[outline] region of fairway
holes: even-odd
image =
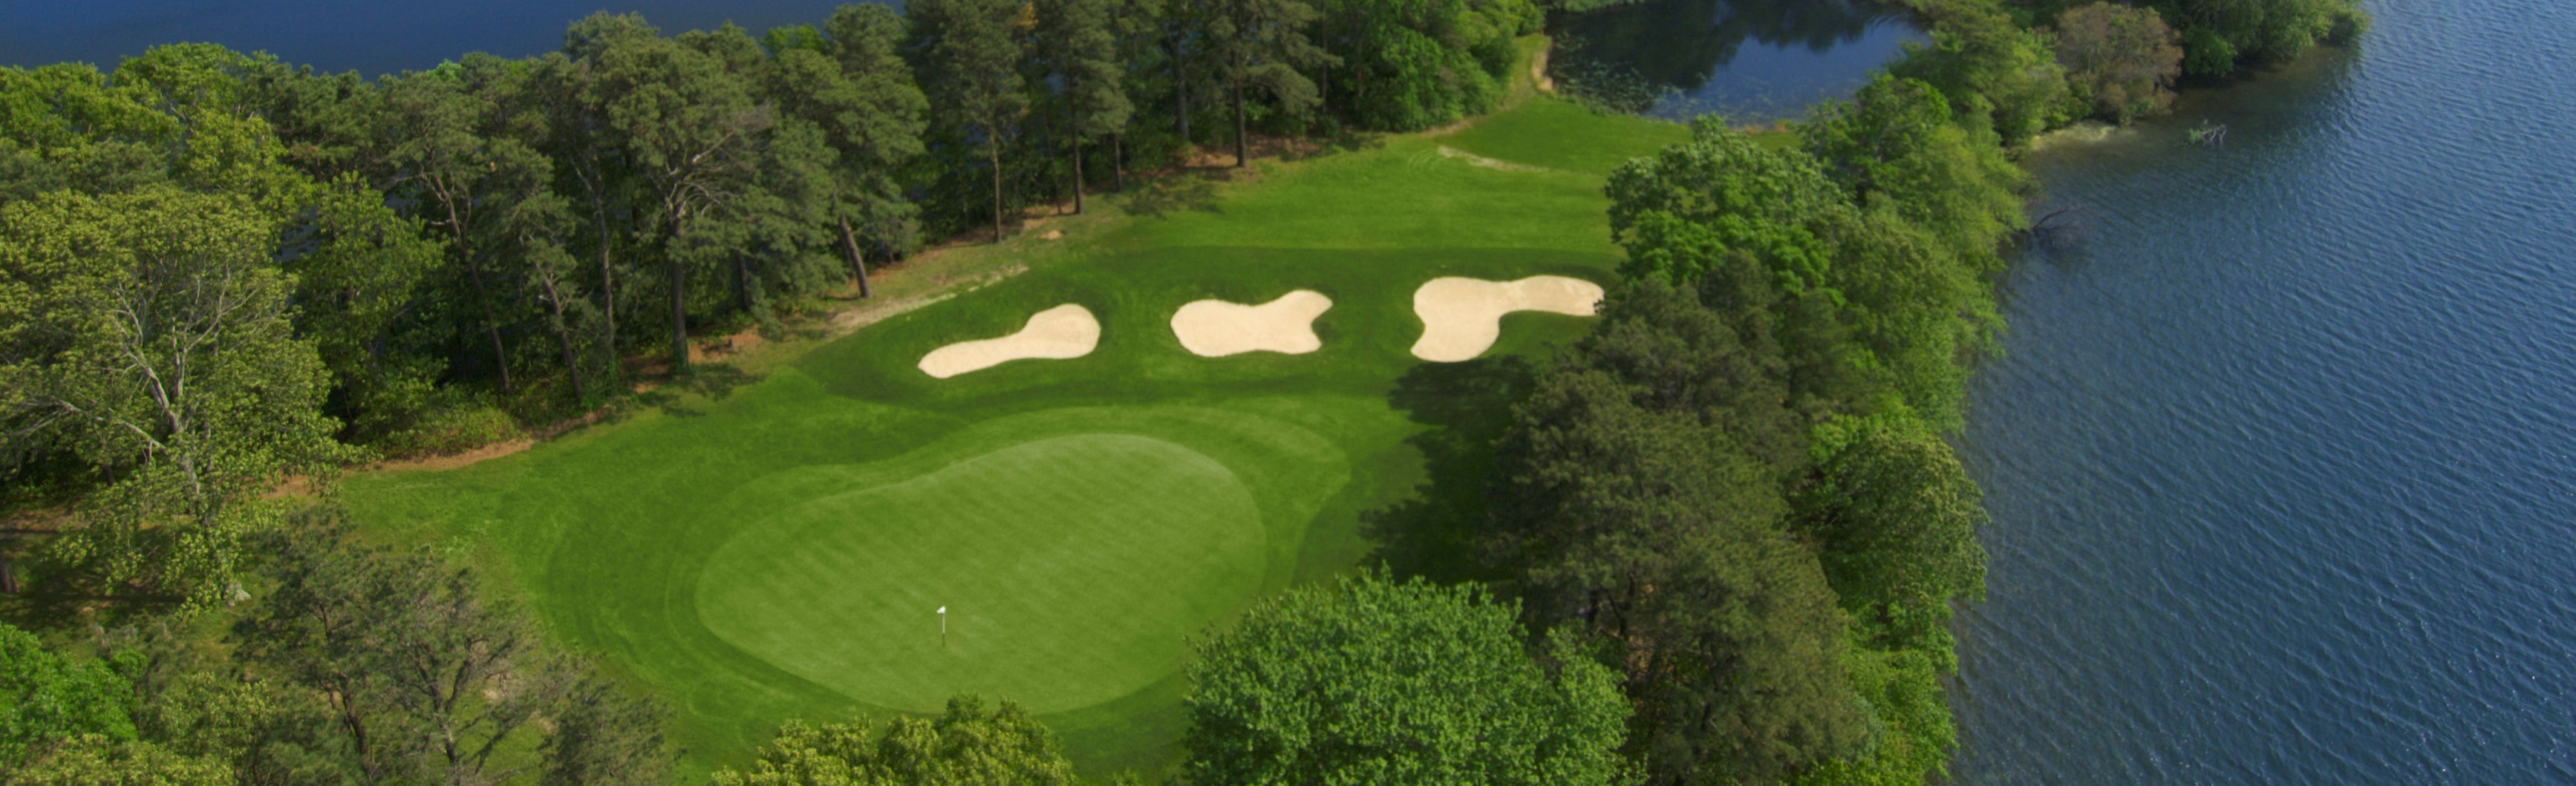
[[[1472,560],[1464,544],[1433,533],[1386,552],[1379,530],[1456,520],[1482,501],[1423,497],[1433,473],[1490,473],[1490,465],[1467,461],[1528,369],[1588,324],[1587,316],[1526,311],[1501,316],[1494,345],[1466,363],[1424,363],[1410,352],[1425,330],[1414,296],[1427,281],[1450,276],[1505,282],[1546,275],[1606,284],[1620,256],[1608,237],[1602,170],[1624,152],[1642,154],[1679,133],[1669,125],[1598,115],[1542,97],[1455,134],[1367,139],[1352,149],[1233,173],[1187,174],[1093,201],[1099,216],[1068,219],[1060,240],[1035,234],[940,252],[984,269],[1026,270],[751,368],[738,382],[460,470],[358,474],[340,490],[351,513],[376,538],[430,545],[487,565],[500,589],[527,599],[554,633],[671,704],[689,772],[742,763],[787,718],[826,720],[933,711],[959,692],[1019,701],[1039,713],[1086,777],[1162,769],[1177,758],[1188,641],[1224,628],[1266,594],[1390,560]],[[1300,290],[1325,304],[1292,350],[1200,356],[1175,332],[1173,318],[1194,301],[1260,305]],[[1038,314],[1070,303],[1097,318],[1096,347],[935,378],[919,364],[942,346],[1012,335]],[[1441,154],[1442,145],[1465,149],[1534,166],[1500,169]],[[950,608],[943,648],[938,607]]]
[[[934,472],[883,485],[867,485],[846,467],[790,471],[852,479],[854,490],[786,506],[780,514],[745,528],[716,553],[698,582],[697,611],[716,635],[784,669],[860,700],[903,710],[932,712],[957,693],[1012,696],[1040,713],[1086,706],[1139,689],[1179,666],[1183,639],[1259,587],[1264,568],[1260,514],[1247,489],[1217,460],[1170,442],[1130,435],[1080,434],[1029,442],[958,461]],[[944,637],[933,609],[950,609]]]

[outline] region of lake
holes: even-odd
[[[713,28],[729,20],[756,33],[778,26],[823,22],[843,0],[590,0],[266,0],[63,0],[13,0],[0,3],[0,65],[33,66],[68,61],[86,61],[106,69],[152,45],[182,41],[211,41],[242,51],[265,50],[288,62],[313,65],[324,71],[358,70],[368,76],[429,68],[473,50],[516,58],[557,50],[568,23],[598,10],[641,13],[666,33]]]
[[[2559,0],[2376,0],[2376,25],[2355,52],[2326,52],[2248,83],[2187,93],[2174,115],[2093,143],[2056,144],[2027,158],[2048,193],[2042,209],[2082,206],[2091,239],[2075,251],[2024,257],[2007,281],[2008,353],[1976,375],[1965,452],[1992,508],[1990,597],[1958,620],[1963,670],[1955,686],[1964,744],[1954,770],[1961,784],[2566,784],[2576,779],[2576,246],[2576,5]],[[2204,120],[2230,128],[2224,149],[2193,148],[2184,133]]]
[[[1852,0],[1653,0],[1553,18],[1549,28],[1558,45],[1550,70],[1571,87],[1587,80],[1613,87],[1614,92],[1652,99],[1644,114],[1678,120],[1714,112],[1741,126],[1802,117],[1806,108],[1821,101],[1847,98],[1908,43],[1928,43],[1911,14],[1896,7]]]

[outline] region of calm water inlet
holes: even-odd
[[[1962,752],[1953,769],[1960,784],[2555,784],[2576,783],[2576,101],[2576,6],[2557,0],[2377,0],[2373,31],[2353,52],[2327,52],[2244,85],[2187,93],[2174,116],[2092,143],[2057,144],[2027,158],[2054,207],[2083,206],[2092,240],[2075,253],[2026,257],[2007,282],[2008,354],[1978,373],[1965,449],[1992,508],[1990,598],[1960,618]],[[2227,148],[2195,149],[2184,132],[2204,120],[2231,127]]]
[[[1908,44],[1928,42],[1909,12],[1861,0],[1650,0],[1552,19],[1550,31],[1558,43],[1550,66],[1563,82],[1592,82],[1631,101],[1651,99],[1645,114],[1676,120],[1714,112],[1739,125],[1800,118],[1807,107],[1824,100],[1847,98]]]

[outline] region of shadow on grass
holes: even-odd
[[[1173,175],[1136,182],[1124,196],[1122,205],[1127,212],[1136,215],[1161,218],[1176,212],[1189,211],[1215,213],[1219,212],[1216,181],[1210,176],[1194,172],[1180,172]]]
[[[763,376],[747,372],[728,364],[698,363],[692,365],[679,379],[637,395],[636,400],[641,405],[660,408],[667,414],[678,417],[695,417],[705,414],[703,410],[690,405],[688,394],[695,394],[705,401],[721,400],[737,389],[760,381]]]
[[[1496,477],[1496,448],[1511,426],[1511,409],[1531,386],[1536,370],[1527,358],[1509,355],[1452,364],[1420,364],[1402,376],[1389,396],[1391,406],[1428,429],[1406,440],[1424,455],[1427,479],[1412,497],[1396,504],[1362,514],[1362,533],[1378,545],[1368,561],[1384,563],[1399,576],[1420,576],[1442,583],[1502,578],[1484,559],[1484,531],[1491,491],[1503,479]]]

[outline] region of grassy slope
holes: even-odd
[[[489,564],[566,640],[603,655],[612,669],[674,704],[690,771],[740,762],[787,716],[826,718],[921,707],[919,691],[828,678],[847,692],[798,675],[863,657],[850,649],[795,655],[796,647],[874,647],[927,630],[936,620],[869,615],[849,600],[903,582],[960,582],[958,572],[1082,578],[1166,570],[1187,551],[1124,558],[1071,548],[1051,567],[961,559],[952,565],[876,565],[907,574],[830,583],[823,568],[758,570],[791,563],[793,552],[734,539],[782,537],[864,509],[898,523],[950,521],[959,511],[885,490],[979,456],[1015,462],[1012,446],[1076,434],[1121,433],[1158,439],[1224,464],[1257,510],[1264,552],[1257,565],[1165,579],[1183,607],[1121,622],[1117,603],[1072,599],[1052,624],[1032,605],[1015,611],[1023,640],[1092,658],[1058,691],[1025,687],[1059,733],[1085,772],[1158,768],[1172,759],[1180,724],[1174,642],[1155,636],[1240,610],[1252,585],[1268,590],[1345,571],[1371,557],[1362,521],[1397,518],[1426,504],[1414,497],[1480,363],[1426,367],[1404,352],[1420,329],[1409,309],[1411,289],[1437,274],[1507,278],[1550,272],[1604,279],[1617,258],[1606,237],[1600,171],[1677,138],[1673,126],[1601,117],[1540,97],[1444,138],[1404,137],[1292,163],[1265,163],[1231,183],[1172,177],[1061,226],[1069,236],[1049,243],[1026,234],[996,248],[951,250],[978,265],[1018,259],[1032,271],[770,364],[728,394],[692,398],[461,470],[357,475],[341,491],[359,521],[386,539],[436,543]],[[1183,301],[1212,296],[1253,303],[1299,287],[1320,289],[1337,304],[1317,322],[1326,348],[1313,354],[1198,359],[1181,351],[1164,321]],[[941,382],[910,368],[922,352],[948,341],[1008,333],[1036,309],[1080,301],[1104,320],[1101,348],[1081,360],[1018,362]],[[856,629],[788,632],[768,661],[716,634],[706,619],[723,614],[736,639],[753,636],[748,608],[789,593],[798,581],[826,593]],[[1125,501],[1079,498],[1080,475],[1029,482],[1038,495],[979,516],[1011,531],[973,537],[1035,537],[1026,510],[1062,507],[1093,517]],[[1510,316],[1496,354],[1530,355],[1575,334],[1582,321],[1553,315]],[[1440,144],[1549,171],[1502,171],[1439,155]],[[913,667],[877,677],[972,684],[976,673]],[[1216,507],[1137,524],[1164,530],[1238,515]],[[882,535],[810,535],[845,554]],[[920,553],[971,539],[911,538],[892,548]],[[851,493],[880,495],[875,505],[814,508]],[[1190,541],[1221,555],[1234,536],[1221,531]],[[1165,480],[1201,492],[1225,487],[1204,479]],[[1142,680],[1147,684],[1119,698],[1071,709]]]

